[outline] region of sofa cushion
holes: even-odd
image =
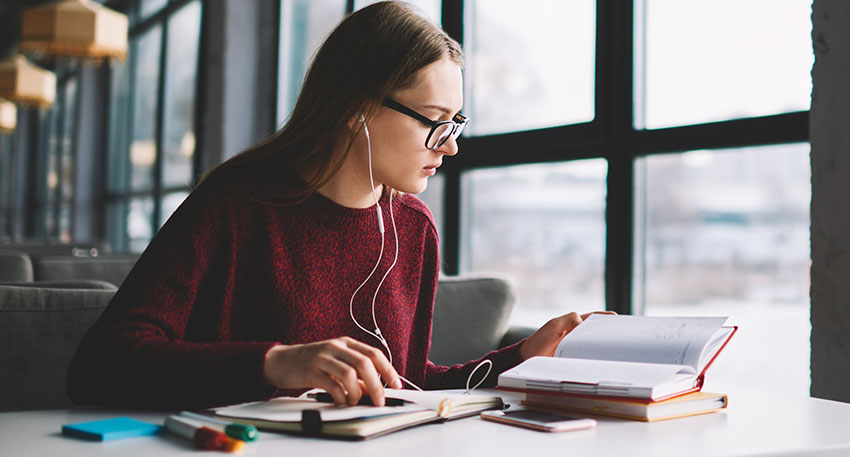
[[[17,251],[6,251],[0,251],[0,281],[7,282],[29,282],[34,280],[33,268],[30,257],[25,253]]]
[[[69,289],[11,286],[0,286],[0,345],[3,349],[0,354],[0,411],[62,408],[72,406],[66,395],[66,371],[72,357],[82,337],[98,318],[114,294],[114,290]]]
[[[36,281],[95,280],[105,281],[115,285],[120,286],[133,267],[139,256],[124,256],[85,257],[63,256],[41,256],[32,258],[33,275]]]
[[[471,277],[440,277],[435,302],[431,345],[429,360],[439,365],[451,365],[479,358],[488,352],[498,348],[501,341],[509,326],[509,319],[516,302],[514,290],[506,280],[497,278]]]

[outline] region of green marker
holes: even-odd
[[[227,436],[247,442],[255,441],[258,437],[258,431],[255,426],[228,422],[206,415],[198,414],[186,411],[182,411],[179,415],[189,418],[201,421],[216,426],[215,428],[224,432]]]

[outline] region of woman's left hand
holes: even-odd
[[[558,345],[565,336],[577,326],[592,314],[617,314],[612,311],[599,311],[580,315],[576,312],[572,312],[552,319],[545,324],[528,338],[520,347],[520,355],[523,361],[535,356],[553,356]]]

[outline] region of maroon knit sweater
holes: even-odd
[[[156,235],[94,327],[85,335],[68,370],[68,393],[73,402],[123,407],[171,409],[208,407],[267,398],[292,392],[279,391],[265,381],[262,370],[266,352],[275,344],[309,343],[347,335],[380,348],[380,344],[355,326],[348,314],[351,294],[375,266],[381,243],[374,207],[360,210],[343,207],[317,194],[294,206],[279,205],[255,182],[212,177],[195,190]],[[428,360],[433,306],[438,276],[438,237],[430,211],[415,196],[403,195],[392,200],[399,241],[398,261],[377,296],[376,319],[392,351],[394,369],[417,385],[430,389],[462,387],[477,361],[451,367],[436,366]],[[377,273],[355,297],[354,313],[360,323],[371,330],[370,302],[377,284],[393,260],[395,245],[387,196],[381,200],[386,230],[385,252]],[[497,374],[519,363],[518,344],[486,355],[495,364],[488,380],[491,386]]]

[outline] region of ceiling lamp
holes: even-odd
[[[33,51],[47,55],[93,59],[117,58],[123,60],[127,52],[128,21],[126,16],[90,0],[62,0],[47,5],[33,8],[23,12],[22,31],[20,46],[21,51]]]
[[[17,103],[47,106],[52,105],[55,99],[56,79],[54,74],[31,64],[21,54],[0,61],[0,97]]]
[[[15,105],[8,101],[0,99],[0,132],[10,132],[14,131],[16,124],[17,109]]]

